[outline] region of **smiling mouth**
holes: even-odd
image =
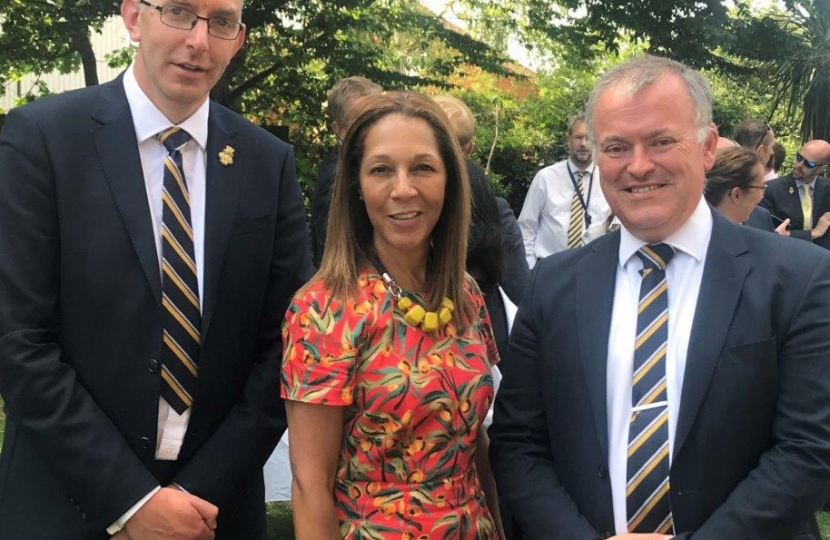
[[[200,73],[206,71],[204,68],[200,68],[200,67],[185,63],[176,63],[175,65],[179,67],[180,68],[193,73]]]
[[[637,186],[626,189],[629,193],[638,194],[647,193],[659,189],[663,187],[662,185],[652,185],[648,186]]]
[[[414,218],[418,216],[420,212],[414,211],[410,212],[394,214],[390,215],[390,218],[397,220],[405,220]]]

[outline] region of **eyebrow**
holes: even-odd
[[[220,8],[210,12],[209,11],[208,18],[220,17],[234,20],[241,19],[241,14],[234,9],[224,8]],[[197,11],[196,7],[190,2],[183,0],[171,0],[168,5],[186,8],[194,12]]]
[[[602,139],[599,141],[602,145],[610,142],[627,142],[630,140],[628,138],[618,135],[612,135]],[[655,138],[668,133],[670,129],[666,128],[654,130],[646,134],[646,138],[649,139]]]

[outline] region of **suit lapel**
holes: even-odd
[[[594,416],[594,423],[603,453],[608,456],[607,423],[607,372],[608,342],[612,313],[614,292],[618,260],[620,233],[616,233],[591,244],[592,253],[581,260],[577,272],[577,324],[581,357]]]
[[[161,283],[157,252],[147,195],[131,112],[123,89],[122,76],[101,86],[100,99],[91,117],[101,125],[93,130],[92,137],[103,169],[115,201],[155,299],[160,300],[161,294]]]
[[[239,163],[245,159],[244,149],[233,144],[236,133],[223,118],[223,114],[229,114],[211,102],[210,107],[208,138],[206,150],[206,191],[204,261],[204,296],[202,314],[202,334],[206,335],[215,306],[222,266],[234,222],[238,194],[245,175],[240,172],[245,163]],[[219,155],[227,146],[233,148],[235,162],[222,165]]]
[[[814,226],[823,213],[825,212],[827,207],[824,200],[827,195],[828,180],[824,177],[818,176],[814,181],[813,210],[813,214],[812,218]]]
[[[706,260],[688,347],[678,422],[675,433],[674,456],[680,451],[691,429],[705,395],[725,342],[744,282],[751,266],[748,250],[738,227],[728,222],[717,212],[713,210],[713,229]]]
[[[794,229],[803,229],[804,226],[803,213],[800,196],[795,180],[790,176],[786,176],[782,187],[785,191],[783,198],[785,205],[785,213],[791,217],[791,227]]]

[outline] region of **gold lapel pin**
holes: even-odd
[[[789,187],[789,193],[794,195],[795,191],[794,187],[790,186],[792,187]]]
[[[218,156],[220,163],[224,166],[228,166],[233,164],[233,158],[235,150],[230,146],[225,146],[223,150],[219,152]]]

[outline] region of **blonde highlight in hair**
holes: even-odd
[[[427,293],[429,300],[428,310],[437,310],[443,297],[449,298],[456,306],[457,324],[463,329],[477,316],[465,288],[465,263],[471,210],[469,181],[461,148],[448,119],[441,109],[430,97],[414,92],[390,92],[364,98],[349,116],[349,127],[342,144],[336,177],[333,188],[327,232],[326,248],[316,278],[322,281],[334,296],[344,298],[355,294],[359,272],[370,264],[374,256],[373,237],[374,231],[365,206],[360,196],[360,167],[366,151],[365,144],[368,132],[382,119],[391,115],[421,119],[427,123],[434,135],[447,174],[444,205],[432,235],[432,249],[427,265]]]
[[[466,104],[459,99],[449,95],[439,95],[433,97],[436,103],[443,109],[459,141],[462,148],[469,144],[474,139],[476,124],[476,119],[472,112]]]

